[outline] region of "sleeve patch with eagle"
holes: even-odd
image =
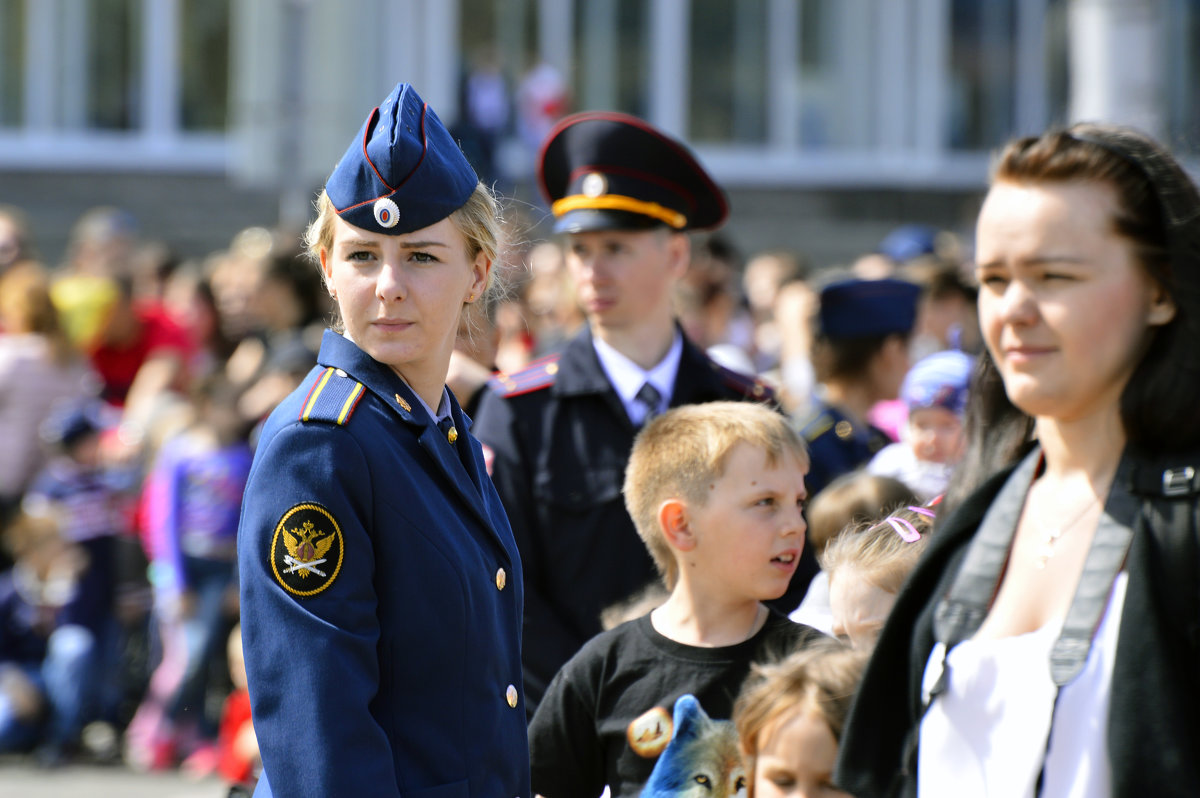
[[[327,509],[315,503],[302,503],[291,508],[283,516],[275,528],[270,547],[271,568],[278,583],[291,594],[302,597],[310,597],[323,591],[331,585],[341,569],[344,553],[344,541],[339,525]]]

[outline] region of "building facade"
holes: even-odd
[[[58,255],[72,220],[92,204],[123,204],[142,220],[145,233],[191,254],[224,244],[240,225],[304,222],[313,195],[369,109],[397,80],[408,80],[470,142],[472,129],[483,128],[491,180],[538,211],[529,183],[538,135],[549,118],[568,109],[616,109],[634,113],[690,141],[734,199],[730,235],[743,250],[786,245],[811,252],[819,263],[851,257],[899,221],[920,221],[950,227],[968,226],[992,150],[1010,136],[1077,119],[1104,119],[1142,126],[1194,159],[1200,151],[1200,0],[340,0],[0,0],[0,202],[26,207],[48,258]],[[509,102],[498,108],[496,86]]]

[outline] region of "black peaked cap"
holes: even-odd
[[[729,212],[725,192],[719,188],[691,152],[681,143],[634,116],[613,112],[586,112],[565,117],[550,134],[544,144],[538,166],[538,180],[556,218],[555,232],[579,232],[604,229],[641,229],[663,225],[676,230],[712,229],[723,223]]]

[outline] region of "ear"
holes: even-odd
[[[887,337],[884,344],[884,348],[891,357],[908,359],[908,347],[909,343],[908,339],[898,334],[894,334]]]
[[[319,249],[319,258],[321,270],[323,275],[327,290],[332,290],[332,264],[330,261],[328,250],[323,247]]]
[[[1156,281],[1152,288],[1151,301],[1147,316],[1147,325],[1152,326],[1160,326],[1168,324],[1176,316],[1177,308],[1172,297]]]
[[[669,545],[673,548],[680,551],[690,551],[696,547],[696,539],[690,527],[686,503],[679,499],[673,498],[665,501],[661,504],[658,515],[659,526]]]
[[[673,733],[672,740],[686,740],[700,736],[709,721],[709,717],[693,694],[684,694],[677,699],[673,711]]]
[[[482,251],[476,255],[474,263],[472,265],[472,281],[468,290],[468,296],[472,298],[471,301],[482,296],[488,283],[488,277],[492,268],[492,262]]]
[[[691,239],[686,233],[672,231],[668,233],[668,238],[666,243],[669,260],[669,270],[674,277],[681,279],[687,271],[690,265]]]

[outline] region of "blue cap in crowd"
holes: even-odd
[[[545,140],[538,166],[538,180],[556,218],[554,232],[572,233],[593,230],[634,230],[662,226],[677,230],[711,229],[720,225],[728,215],[726,196],[685,146],[636,117],[613,112],[586,112],[564,118]]]
[[[920,287],[907,281],[889,278],[873,280],[852,279],[832,283],[824,287],[820,294],[819,321],[821,334],[832,339],[847,339],[877,337],[893,334],[908,334],[915,324]]]
[[[477,176],[459,147],[435,113],[409,84],[401,83],[396,86],[379,107],[373,110],[326,183],[325,190],[339,216],[352,225],[376,233],[399,235],[427,227],[447,217],[466,203],[478,183]]]
[[[928,407],[941,407],[959,415],[965,411],[969,384],[975,359],[960,351],[948,350],[935,353],[921,359],[908,372],[901,388],[900,397],[910,410]]]
[[[41,437],[47,444],[68,448],[88,436],[99,434],[105,427],[99,406],[93,402],[74,403],[69,402],[55,407],[40,427]]]
[[[892,230],[882,241],[879,248],[880,253],[898,263],[902,263],[921,256],[935,254],[938,231],[935,227],[917,224],[906,224]]]

